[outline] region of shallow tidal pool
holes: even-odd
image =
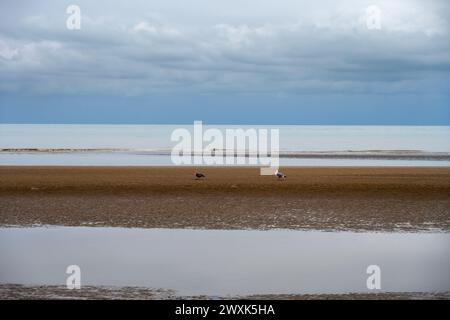
[[[215,296],[265,294],[287,294],[395,292],[450,292],[450,233],[367,233],[273,230],[268,231],[242,230],[143,229],[91,227],[44,227],[22,228],[0,228],[0,283],[35,285],[65,285],[67,277],[66,270],[69,265],[78,265],[81,271],[81,286],[131,286],[170,289],[181,295],[206,295]],[[368,290],[367,279],[372,275],[367,273],[367,268],[372,265],[379,266],[381,290]]]

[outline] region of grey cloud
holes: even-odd
[[[52,1],[45,2],[45,9],[25,10],[23,3],[10,9],[17,22],[12,21],[0,31],[0,91],[35,91],[41,93],[75,93],[146,94],[156,91],[182,88],[199,92],[230,90],[298,93],[313,92],[381,92],[390,93],[423,90],[440,90],[441,86],[433,86],[432,82],[448,78],[450,59],[448,37],[449,15],[443,8],[449,8],[445,1],[420,2],[403,0],[396,3],[381,1],[380,6],[385,14],[381,30],[368,30],[364,21],[365,8],[371,3],[363,1],[350,1],[352,5],[340,6],[330,1],[319,1],[315,6],[304,2],[305,11],[291,9],[298,8],[298,1],[283,1],[284,8],[276,8],[271,21],[270,5],[263,1],[259,19],[249,7],[238,15],[231,5],[218,14],[211,10],[208,17],[197,16],[192,8],[188,11],[190,19],[175,19],[171,14],[181,14],[179,9],[159,4],[164,13],[159,13],[147,4],[138,1],[143,7],[141,15],[137,10],[127,13],[120,4],[108,2],[105,14],[101,9],[106,3],[100,2],[95,6],[80,0],[83,18],[81,31],[70,31],[64,28],[65,11],[56,12]],[[207,4],[199,0],[194,2],[199,6]],[[248,21],[243,21],[244,13],[248,13]],[[260,17],[267,17],[263,24]]]

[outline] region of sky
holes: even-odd
[[[0,123],[128,123],[171,124],[192,123],[195,119],[212,124],[429,125],[450,125],[450,2],[446,0],[417,1],[413,0],[349,0],[345,1],[257,0],[192,0],[188,1],[162,0],[98,1],[80,0],[66,1],[56,0],[26,1],[0,1]],[[70,30],[66,24],[71,15],[66,12],[68,5],[77,5],[81,11],[80,29]]]

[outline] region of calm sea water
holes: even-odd
[[[31,125],[0,124],[0,165],[171,165],[170,156],[149,154],[149,152],[163,151],[167,153],[176,144],[170,140],[171,133],[178,128],[185,128],[191,130],[193,125]],[[429,166],[450,166],[450,126],[255,126],[204,126],[204,130],[214,127],[223,131],[227,128],[276,128],[280,130],[280,150],[282,154],[297,153],[322,153],[316,156],[289,158],[281,159],[281,165],[338,165],[369,165],[402,166],[408,165]],[[359,154],[348,154],[349,152],[376,153],[388,152],[393,156],[387,158],[363,157]],[[408,158],[407,153],[425,152],[427,156],[423,158],[412,157]],[[45,152],[17,152],[21,149],[41,149]],[[70,152],[57,152],[45,149],[75,149]],[[347,153],[345,157],[325,157],[336,153]],[[100,149],[116,149],[113,153]],[[90,149],[90,152],[80,152],[80,149]]]

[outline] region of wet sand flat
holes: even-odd
[[[289,167],[282,170],[287,176],[287,180],[279,181],[275,176],[260,176],[258,168],[127,167],[12,167],[2,166],[0,170],[0,225],[27,225],[42,224],[76,226],[82,225],[157,228],[260,229],[280,228],[301,229],[371,231],[418,231],[437,230],[450,231],[450,168],[409,168]],[[195,180],[195,174],[198,170],[207,176],[201,180]]]
[[[192,300],[199,299],[203,300],[213,298],[208,296],[179,296],[174,292],[169,290],[138,287],[121,287],[83,286],[82,290],[69,290],[63,286],[29,286],[14,284],[0,284],[0,300],[55,300],[70,299],[93,300],[97,299],[102,300],[112,300],[116,299],[129,300],[163,300],[167,299],[174,300],[183,300],[187,299]],[[426,300],[430,299],[439,300],[450,300],[450,292],[434,292],[430,293],[416,292],[399,292],[391,293],[359,293],[337,294],[316,294],[294,295],[261,295],[212,297],[215,299],[234,299],[257,300],[359,300]]]

